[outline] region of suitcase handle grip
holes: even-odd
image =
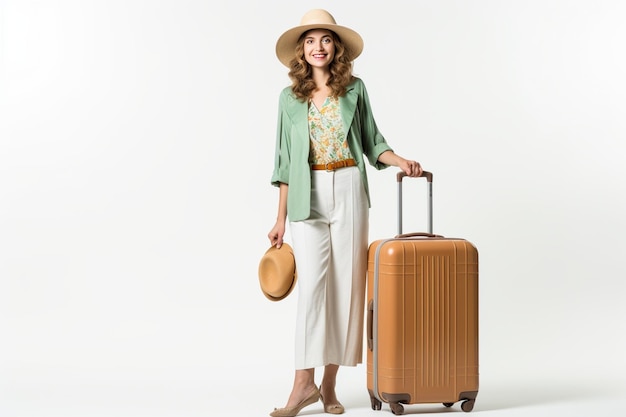
[[[374,305],[373,300],[370,300],[368,304],[367,313],[367,327],[366,325],[367,333],[367,346],[370,351],[373,351],[373,303]]]
[[[421,175],[417,178],[425,177],[429,183],[432,183],[433,178],[433,174],[431,172],[427,171],[422,171]],[[402,182],[403,178],[407,176],[408,175],[402,170],[397,173],[396,178],[397,178],[397,182]]]
[[[444,236],[435,234],[423,232],[413,232],[415,233],[400,234],[395,236],[395,238],[399,238],[418,237],[428,237],[437,238],[441,238]]]

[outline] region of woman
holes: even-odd
[[[295,416],[305,407],[321,399],[326,413],[341,414],[345,410],[334,393],[338,366],[355,366],[362,361],[363,320],[367,263],[369,195],[365,159],[378,170],[395,165],[409,176],[419,176],[422,171],[420,163],[396,155],[377,129],[363,82],[352,74],[352,62],[362,52],[363,42],[359,34],[349,28],[337,25],[333,17],[326,10],[314,9],[305,14],[300,25],[285,32],[277,41],[276,50],[279,60],[288,67],[292,85],[283,90],[280,96],[274,171],[270,182],[280,189],[277,221],[268,234],[271,244],[281,247],[288,218],[298,276],[298,302],[296,324],[295,376],[292,390],[286,405],[269,413],[274,417]],[[314,368],[324,366],[324,372],[320,387],[315,386]]]

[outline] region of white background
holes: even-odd
[[[625,390],[626,196],[626,53],[626,4],[619,0],[434,1],[337,2],[157,0],[59,1],[0,0],[0,417],[42,416],[261,416],[286,402],[293,378],[293,326],[297,294],[277,304],[264,299],[258,287],[257,267],[276,213],[277,192],[269,183],[272,170],[278,93],[290,80],[274,54],[275,40],[310,8],[324,7],[363,36],[366,46],[354,69],[367,85],[379,128],[399,155],[418,160],[434,174],[435,233],[471,240],[480,251],[480,392],[473,414],[514,415],[624,416]],[[396,170],[370,171],[372,198],[370,241],[396,234]],[[337,392],[352,416],[390,415],[389,409],[371,411],[363,364],[340,372]],[[423,181],[405,181],[405,232],[424,230]],[[445,411],[441,404],[407,407],[408,414]],[[307,408],[302,414],[321,413],[320,404]]]

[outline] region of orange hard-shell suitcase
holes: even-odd
[[[427,178],[429,207],[429,233],[402,234],[402,179],[404,175],[401,171],[398,175],[398,235],[392,238],[376,240],[370,244],[368,252],[367,327],[367,384],[373,410],[380,410],[383,402],[388,403],[393,414],[404,414],[404,404],[440,403],[448,407],[460,401],[462,410],[468,412],[473,409],[478,390],[478,253],[476,247],[466,239],[445,237],[432,234],[432,174],[426,171],[422,176]]]

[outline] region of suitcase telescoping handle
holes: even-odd
[[[433,206],[432,187],[433,173],[424,170],[419,177],[427,178],[428,219],[428,233],[415,233],[404,235],[402,235],[402,220],[403,216],[402,205],[402,184],[403,178],[407,176],[404,171],[400,171],[397,173],[398,193],[398,236],[406,237],[411,236],[425,236],[434,237],[437,235],[433,235]]]

